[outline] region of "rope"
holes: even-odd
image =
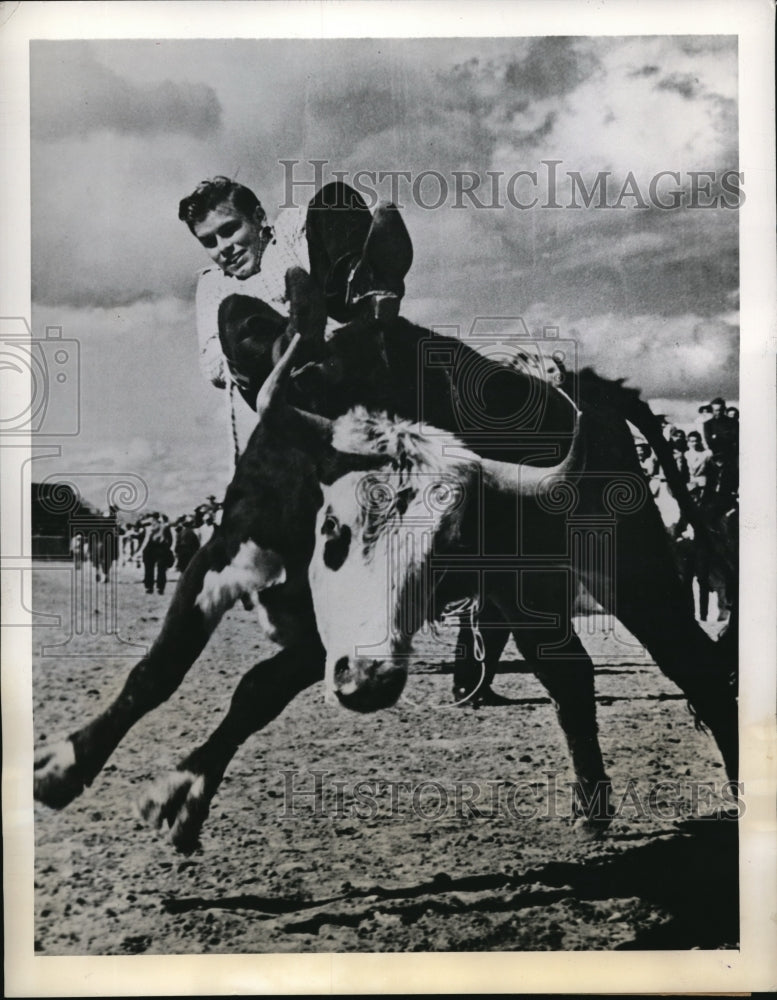
[[[236,384],[230,379],[228,387],[229,399],[229,411],[230,427],[233,449],[233,473],[240,456],[240,451],[237,427],[237,421],[235,403],[235,398]]]
[[[450,602],[445,606],[440,616],[440,621],[445,624],[461,624],[466,616],[469,620],[469,625],[473,640],[473,654],[476,661],[480,666],[481,674],[477,684],[465,697],[453,703],[452,707],[456,707],[464,704],[472,699],[484,684],[486,674],[484,641],[478,623],[477,617],[480,611],[480,601],[478,597],[474,596]]]

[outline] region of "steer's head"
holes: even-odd
[[[369,412],[359,406],[333,422],[287,408],[285,416],[302,422],[317,460],[324,498],[317,517],[314,551],[309,576],[319,633],[326,651],[326,696],[356,711],[369,712],[394,705],[404,687],[411,639],[431,613],[433,583],[429,571],[429,555],[449,551],[461,539],[470,500],[482,491],[484,497],[500,492],[527,503],[582,471],[583,449],[580,414],[568,456],[551,470],[478,458],[450,435],[430,427]],[[291,368],[293,342],[259,394],[257,409],[261,420],[271,418],[284,376]]]
[[[323,504],[317,516],[314,553],[309,574],[318,628],[327,653],[325,682],[328,694],[350,708],[365,712],[387,707],[396,701],[405,685],[410,640],[432,613],[434,583],[429,556],[446,554],[463,542],[471,552],[471,504],[476,500],[487,517],[489,500],[499,493],[529,504],[581,470],[582,444],[579,421],[569,453],[560,465],[549,470],[485,460],[467,450],[451,436],[425,426],[394,420],[356,408],[333,423],[332,447],[356,465],[360,453],[372,462],[383,457],[383,465],[366,472],[354,468],[323,486]]]
[[[475,466],[471,460],[444,457],[439,441],[414,425],[357,408],[335,421],[332,444],[339,454],[383,459],[381,465],[368,471],[351,470],[323,487],[324,501],[317,518],[314,553],[309,574],[319,632],[327,654],[325,681],[328,697],[336,696],[344,706],[363,712],[389,707],[397,700],[405,684],[410,641],[428,616],[431,591],[428,570],[431,548],[444,549],[454,544],[460,533],[466,497],[474,481]]]

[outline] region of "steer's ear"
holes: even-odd
[[[324,449],[317,462],[317,469],[319,478],[323,485],[330,485],[340,478],[349,473],[356,472],[368,472],[387,465],[387,456],[378,454],[367,454],[343,452],[330,446]]]

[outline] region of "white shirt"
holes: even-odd
[[[203,522],[200,526],[194,529],[200,541],[200,545],[203,546],[210,540],[214,532],[214,524],[205,522]]]
[[[300,266],[309,273],[310,265],[305,226],[307,209],[299,207],[282,210],[273,228],[273,238],[262,255],[260,271],[242,280],[227,274],[215,265],[202,271],[198,280],[196,296],[197,329],[200,352],[200,366],[204,376],[217,387],[225,388],[230,376],[221,347],[218,331],[218,313],[221,302],[234,293],[260,299],[284,315],[288,315],[285,282],[287,269]]]
[[[711,452],[705,448],[700,451],[690,448],[685,455],[687,462],[692,483],[703,486],[706,482],[706,465],[707,461],[711,456]]]

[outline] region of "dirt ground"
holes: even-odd
[[[604,629],[599,618],[580,619],[581,636],[595,659],[601,744],[620,810],[607,837],[591,843],[571,829],[570,764],[550,702],[534,677],[516,671],[518,655],[494,685],[516,704],[476,709],[451,707],[450,636],[421,638],[406,695],[392,710],[366,718],[326,706],[318,686],[299,697],[278,720],[243,746],[225,777],[195,854],[185,858],[137,818],[133,802],[145,783],[169,769],[216,726],[242,673],[272,651],[249,611],[231,611],[177,693],[131,732],[91,788],[61,813],[35,806],[36,951],[49,955],[309,952],[736,948],[738,936],[736,823],[714,818],[717,809],[731,807],[720,757],[709,735],[695,730],[685,703],[639,647]],[[37,744],[51,742],[81,725],[106,703],[159,629],[173,588],[162,597],[145,595],[137,569],[123,569],[116,587],[94,587],[66,564],[39,567],[34,578],[34,609],[62,620],[34,629],[34,719]]]

